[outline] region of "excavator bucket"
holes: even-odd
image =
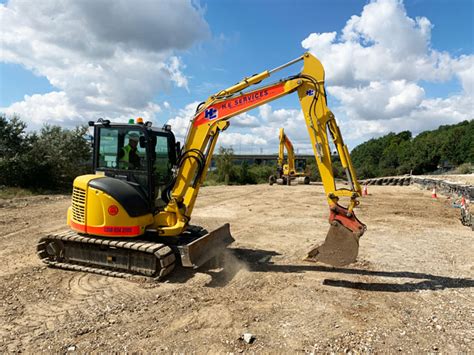
[[[331,206],[330,216],[329,220],[331,225],[323,244],[313,247],[309,252],[305,260],[313,262],[320,262],[338,267],[347,265],[356,261],[358,254],[360,238],[366,230],[366,226],[357,219],[353,213],[348,214],[347,209],[339,205]]]
[[[345,227],[338,221],[333,221],[323,244],[313,247],[305,259],[307,261],[316,262],[320,262],[334,266],[344,266],[349,264],[355,262],[358,255],[360,233],[356,233]]]
[[[178,248],[182,266],[186,267],[190,267],[195,269],[200,267],[208,261],[222,253],[225,248],[234,241],[233,237],[231,236],[229,224],[227,223],[222,226],[196,239],[189,243],[178,246]]]

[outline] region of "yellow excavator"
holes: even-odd
[[[199,190],[206,176],[219,135],[228,128],[232,117],[271,101],[292,93],[297,93],[302,109],[329,206],[330,229],[323,244],[312,249],[305,258],[310,261],[319,261],[337,266],[346,265],[356,260],[360,238],[367,228],[353,214],[361,192],[349,155],[332,112],[328,109],[324,80],[324,69],[319,60],[308,52],[300,57],[274,69],[261,72],[211,96],[198,106],[189,128],[183,148],[177,143],[169,125],[159,128],[153,127],[151,122],[119,124],[102,119],[88,124],[94,128],[93,174],[79,176],[74,180],[71,205],[68,210],[67,220],[70,230],[42,237],[37,244],[37,252],[41,260],[50,266],[120,277],[136,274],[161,279],[170,273],[178,262],[183,267],[197,268],[216,256],[233,241],[228,223],[211,232],[189,224]],[[330,136],[336,148],[347,177],[347,188],[336,188],[331,161]],[[300,73],[252,90],[244,91],[280,70],[302,61],[304,66]],[[345,199],[346,205],[342,205],[341,197]]]
[[[310,180],[309,176],[305,172],[303,167],[303,171],[298,171],[296,167],[296,160],[293,146],[289,138],[285,133],[283,128],[280,128],[279,135],[279,154],[277,162],[277,170],[276,175],[271,175],[269,178],[269,184],[271,185],[275,184],[282,185],[291,185],[291,181],[295,181],[300,184],[309,184]],[[285,165],[285,157],[284,155],[285,147],[287,152],[287,162]]]

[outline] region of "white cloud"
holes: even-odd
[[[13,104],[8,108],[3,111],[8,115],[18,114],[21,117],[28,117],[33,124],[41,124],[45,122],[52,124],[67,124],[66,120],[67,120],[72,116],[78,115],[75,109],[71,104],[64,92],[50,92],[50,93],[43,95],[36,94],[31,96],[25,95],[24,100]]]
[[[268,120],[269,116],[270,117],[272,110],[271,111],[271,106],[268,104],[264,104],[258,108],[259,112],[259,115],[264,119]]]
[[[360,16],[353,16],[348,20],[339,37],[336,32],[324,33],[312,33],[302,41],[303,48],[307,49],[317,56],[323,63],[331,85],[353,86],[365,82],[384,80],[426,80],[439,81],[448,80],[453,74],[453,59],[446,53],[430,49],[431,23],[427,18],[423,17],[414,20],[407,16],[403,4],[396,0],[381,0],[372,2],[365,6]]]
[[[100,117],[148,116],[153,119],[153,113],[159,111],[159,107],[151,102],[156,92],[168,90],[173,85],[187,89],[188,81],[183,71],[185,67],[175,51],[188,48],[194,43],[209,36],[209,28],[202,15],[201,9],[188,0],[141,1],[115,0],[92,1],[56,0],[28,2],[12,0],[6,5],[0,5],[0,21],[2,29],[0,36],[1,51],[0,56],[1,61],[21,64],[38,75],[45,76],[58,91],[44,95],[34,95],[3,110],[9,111],[21,108],[24,113],[36,111],[33,105],[50,102],[52,97],[63,106],[56,109],[52,107],[45,111],[38,110],[32,123],[39,124],[61,111],[64,120],[81,122]]]
[[[261,124],[257,117],[249,114],[250,113],[245,112],[243,113],[238,115],[233,118],[232,119],[231,123],[233,126],[242,127],[257,127]]]
[[[241,151],[248,151],[253,148],[253,145],[259,146],[263,146],[267,144],[266,140],[260,137],[251,134],[235,133],[226,131],[219,134],[219,145],[226,146],[233,146],[234,150],[235,150],[237,146],[243,150]]]
[[[72,125],[99,117],[122,120],[139,116],[151,121],[162,108],[152,101],[157,92],[169,90],[173,86],[189,89],[184,64],[176,53],[209,36],[209,28],[202,15],[202,10],[190,0],[172,0],[131,2],[127,0],[56,0],[28,2],[13,0],[6,5],[0,5],[0,46],[0,60],[20,64],[37,74],[46,77],[56,89],[51,93],[29,96],[1,111],[20,114],[36,128],[46,121]],[[410,18],[400,0],[379,0],[368,3],[359,14],[351,17],[343,28],[333,32],[308,34],[301,45],[316,55],[326,68],[329,102],[338,102],[332,108],[350,146],[377,135],[408,129],[416,133],[426,129],[436,128],[439,124],[453,123],[472,118],[474,95],[474,55],[455,56],[434,49],[431,42],[432,23],[425,17]],[[301,109],[274,109],[269,105],[262,105],[259,109],[233,118],[229,130],[223,133],[219,142],[224,145],[257,146],[267,153],[277,152],[278,130],[283,127],[299,152],[310,153],[309,140]],[[426,82],[441,83],[454,79],[460,80],[462,90],[447,97],[427,98],[424,87]],[[169,120],[179,139],[183,140],[198,103],[193,101]],[[223,85],[205,83],[200,87],[191,88],[193,93],[213,85],[217,92]],[[167,110],[172,108],[168,101],[161,104]]]
[[[328,88],[328,92],[339,99],[347,116],[356,119],[374,120],[387,119],[403,116],[408,114],[414,109],[420,105],[424,96],[424,90],[414,83],[410,83],[403,80],[381,82],[373,81],[366,86],[358,87],[350,87],[336,86]]]
[[[403,5],[400,1],[392,0],[379,0],[367,4],[364,8],[361,16],[352,16],[346,25],[342,32],[342,37],[345,41],[352,42],[357,42],[365,44],[372,44],[388,50],[395,55],[402,57],[407,55],[424,55],[427,49],[429,44],[432,25],[428,19],[424,17],[417,18],[414,20],[408,17]]]
[[[454,71],[461,82],[463,89],[465,94],[474,97],[474,55],[468,56],[462,56],[458,59],[453,62]]]
[[[371,137],[394,131],[410,129],[417,133],[423,130],[436,128],[438,124],[454,123],[467,119],[472,119],[474,96],[474,55],[455,57],[446,52],[441,52],[432,48],[431,39],[432,24],[425,16],[413,19],[408,16],[402,2],[397,0],[377,0],[365,5],[360,16],[353,15],[347,22],[340,35],[336,32],[322,33],[312,33],[302,41],[302,46],[317,56],[325,67],[328,93],[340,101],[340,105],[331,109],[343,118],[341,124],[344,135],[349,137],[353,145]],[[462,92],[452,93],[449,98],[427,99],[421,82],[442,83],[453,79],[458,77],[463,88]]]
[[[301,153],[311,154],[311,146],[309,143],[309,138],[303,116],[302,111],[295,109],[280,109],[274,110],[271,105],[265,104],[258,108],[257,116],[252,116],[260,124],[257,126],[244,126],[236,124],[238,116],[230,120],[230,126],[227,131],[222,134],[219,139],[219,145],[228,146],[232,146],[237,153],[258,153],[273,154],[278,152],[279,138],[279,132],[280,128],[284,128],[287,135],[292,142],[295,149]]]
[[[468,117],[472,117],[473,107],[472,99],[466,96],[458,95],[443,99],[439,98],[435,99],[425,99],[412,111],[408,115],[387,120],[376,120],[354,119],[343,121],[341,123],[341,128],[345,133],[344,138],[354,147],[354,143],[363,141],[392,132],[398,132],[408,130],[415,134],[417,134],[425,130],[437,129],[441,125],[454,124],[464,120]]]
[[[196,109],[201,102],[196,101],[186,105],[184,109],[180,109],[176,116],[168,120],[167,124],[170,124],[173,131],[175,135],[177,140],[184,142],[185,136],[189,127],[191,121],[194,116]]]
[[[23,119],[28,118],[27,122],[30,128],[39,128],[44,124],[55,124],[71,128],[81,124],[85,124],[89,120],[94,120],[100,117],[117,122],[127,122],[132,118],[142,117],[146,121],[153,121],[156,113],[161,112],[161,107],[153,102],[149,102],[141,108],[139,114],[133,107],[123,107],[114,111],[110,111],[101,113],[96,113],[96,116],[88,117],[84,117],[71,102],[65,91],[43,94],[25,95],[24,100],[14,103],[8,107],[4,108],[0,108],[0,111],[8,115],[18,115]],[[95,100],[97,101],[90,104],[104,104],[99,102],[100,98],[89,97],[85,100]]]

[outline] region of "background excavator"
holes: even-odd
[[[276,175],[271,175],[269,178],[269,184],[272,185],[275,183],[281,185],[291,185],[291,180],[301,184],[310,184],[310,177],[305,172],[305,163],[303,168],[298,171],[296,161],[293,145],[288,137],[285,133],[283,128],[280,128],[279,135],[279,154],[277,162],[277,170]],[[285,162],[285,158],[284,153],[286,147],[287,154],[286,165]]]
[[[150,122],[133,124],[116,124],[104,119],[88,123],[94,130],[93,174],[76,177],[73,184],[72,203],[67,212],[67,222],[71,230],[57,234],[51,234],[40,239],[37,246],[37,254],[48,266],[92,272],[113,276],[144,275],[160,279],[172,272],[177,260],[184,267],[199,267],[219,253],[233,241],[228,224],[208,233],[201,228],[189,224],[200,186],[204,181],[219,134],[228,128],[232,117],[266,103],[292,93],[298,94],[304,117],[330,209],[329,214],[330,229],[323,244],[312,249],[305,258],[310,261],[319,261],[337,266],[346,265],[356,260],[360,239],[366,228],[356,217],[353,210],[358,204],[361,188],[357,181],[347,148],[344,144],[333,114],[328,108],[324,82],[324,70],[322,65],[312,54],[306,53],[300,57],[274,69],[261,72],[211,96],[198,106],[189,128],[182,150],[168,125],[160,129],[153,127]],[[243,93],[246,88],[259,83],[274,73],[300,61],[304,62],[301,73]],[[336,188],[332,169],[329,136],[331,136],[347,176],[347,188]],[[133,165],[127,145],[131,140],[135,142]],[[341,197],[348,201],[345,207],[340,204]]]

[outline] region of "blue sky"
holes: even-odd
[[[329,103],[336,114],[346,140],[352,147],[367,139],[393,131],[409,129],[415,133],[472,117],[473,12],[473,0],[362,1],[311,1],[255,0],[165,1],[153,7],[149,2],[102,1],[105,9],[92,9],[93,2],[79,4],[66,0],[45,0],[41,2],[3,2],[0,20],[7,33],[0,36],[2,47],[0,54],[0,109],[8,114],[19,113],[32,129],[37,129],[45,122],[73,126],[92,119],[97,115],[120,119],[132,116],[143,116],[159,124],[170,122],[182,137],[196,103],[249,75],[278,66],[310,49],[326,66]],[[296,97],[286,97],[263,109],[250,112],[222,135],[222,144],[242,147],[242,142],[251,150],[270,151],[275,150],[278,126],[285,126],[296,147],[303,152],[309,150]],[[349,76],[341,63],[347,58],[346,52],[354,53],[354,74]],[[70,19],[83,18],[88,25],[70,29]],[[375,61],[380,53],[386,56],[388,70]],[[356,40],[357,46],[343,38],[344,27]],[[68,21],[50,24],[50,18],[61,15]],[[366,69],[361,57],[371,59],[373,70]],[[93,16],[103,10],[109,20],[103,25],[103,18]],[[121,24],[121,11],[128,16],[130,23]],[[300,67],[294,66],[282,75],[296,73]],[[412,69],[407,58],[423,65]],[[332,40],[323,44],[325,35],[334,32]],[[138,63],[124,64],[127,59],[136,57]],[[383,25],[376,21],[384,21],[391,30],[385,33]],[[353,15],[357,17],[352,27],[347,25]],[[159,37],[175,39],[165,44]],[[75,35],[87,39],[86,45]],[[167,21],[172,12],[176,19]],[[406,45],[407,52],[397,51]],[[71,30],[70,44],[66,35]],[[34,44],[31,51],[23,49]]]

